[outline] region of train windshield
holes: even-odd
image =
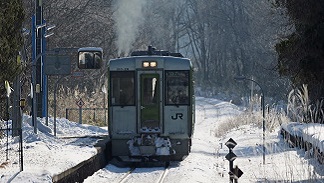
[[[111,72],[110,76],[111,78],[110,83],[111,91],[110,93],[111,105],[118,106],[126,106],[135,105],[134,102],[135,91],[134,88],[134,76],[135,76],[134,72],[128,71],[119,72],[115,71],[117,72]]]
[[[189,105],[189,71],[166,71],[166,105]]]

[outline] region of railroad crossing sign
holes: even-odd
[[[229,161],[234,161],[236,158],[237,157],[236,154],[231,151],[224,157]]]
[[[237,144],[231,137],[225,144],[229,149],[233,149]]]
[[[238,144],[231,138],[224,144],[229,148],[229,152],[225,157],[229,162],[229,170],[230,182],[233,183],[233,181],[234,179],[236,183],[238,179],[239,178],[241,177],[243,173],[237,166],[233,167],[233,162],[237,157],[233,151],[233,148]]]
[[[83,108],[81,107],[85,104],[81,98],[75,103],[80,107],[78,108]]]
[[[235,166],[233,170],[235,172],[231,172],[233,173],[233,178],[236,179],[240,178],[243,174],[243,172],[237,167],[239,166]]]

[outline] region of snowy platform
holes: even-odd
[[[66,119],[57,119],[57,136],[53,136],[53,119],[49,118],[49,125],[45,126],[45,119],[37,119],[38,127],[37,135],[34,132],[34,128],[31,124],[31,116],[23,116],[23,171],[20,171],[16,157],[10,157],[5,167],[0,169],[0,182],[56,182],[54,181],[62,182],[67,175],[71,174],[80,168],[86,165],[103,157],[104,137],[108,135],[107,127],[106,129],[94,126],[71,122]],[[9,134],[9,153],[12,154],[19,144],[18,137],[12,137]],[[2,138],[1,145],[1,152],[6,151],[6,142]],[[5,161],[4,153],[0,153],[1,161]],[[103,161],[104,165],[99,164],[99,166],[103,166],[107,163]],[[11,125],[11,121],[9,121],[9,125]],[[92,169],[88,167],[89,171]]]

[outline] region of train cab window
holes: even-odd
[[[135,93],[134,86],[134,72],[125,71],[123,72],[111,72],[110,77],[111,77],[110,84],[111,89],[110,93],[111,105],[116,106],[126,106],[135,105],[134,102]]]
[[[189,105],[189,71],[166,71],[166,97],[166,105]]]

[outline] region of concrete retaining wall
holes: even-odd
[[[90,176],[94,173],[100,169],[104,168],[108,163],[110,155],[109,150],[109,141],[108,137],[99,141],[95,146],[95,149],[96,147],[98,153],[96,155],[89,159],[80,163],[74,167],[65,171],[60,174],[56,175],[52,177],[52,181],[55,183],[79,182],[83,182],[83,180]]]

